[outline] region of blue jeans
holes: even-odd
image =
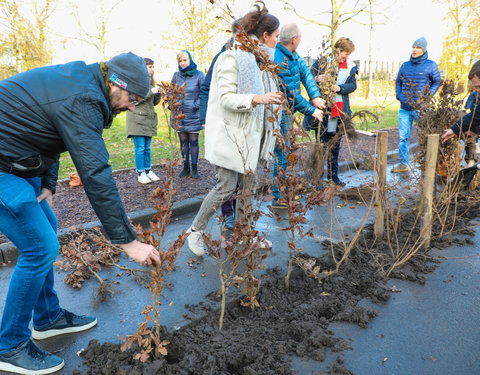
[[[54,274],[53,263],[58,254],[59,246],[56,233],[57,229],[57,221],[55,215],[46,201],[38,202],[36,197],[40,194],[41,182],[39,178],[25,179],[6,173],[0,173],[0,230],[21,252],[11,278],[7,295],[0,328],[0,353],[8,352],[31,337],[31,332],[28,326],[33,314],[33,324],[35,328],[43,328],[55,321],[61,314],[58,298],[53,288],[54,284]]]
[[[151,170],[151,152],[150,148],[152,137],[144,136],[132,136],[135,148],[135,158],[136,170],[140,173],[146,170]]]
[[[413,122],[415,118],[415,114],[413,110],[410,111],[400,108],[398,115],[399,142],[399,153],[400,163],[409,164],[409,148],[411,131]]]
[[[285,154],[284,150],[276,145],[274,149],[274,153],[275,159],[274,157],[273,174],[273,185],[272,192],[273,196],[277,199],[281,198],[281,194],[278,188],[275,183],[275,180],[278,176],[278,167],[281,167],[285,172],[287,165],[287,158]],[[286,137],[290,128],[291,121],[289,116],[283,116],[280,124],[280,128],[282,136]],[[289,143],[287,139],[286,144],[287,149],[289,144]]]

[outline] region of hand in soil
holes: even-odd
[[[135,240],[127,244],[122,244],[120,246],[130,258],[139,263],[140,265],[145,266],[154,264],[159,266],[161,263],[159,253],[157,249],[152,246],[148,244],[142,243],[136,240]]]

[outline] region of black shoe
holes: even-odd
[[[334,185],[342,187],[346,185],[345,183],[338,178],[338,176],[334,176],[332,179],[332,181]]]
[[[192,164],[191,175],[191,177],[195,179],[199,178],[199,176],[197,168],[197,164]]]
[[[190,175],[190,168],[189,163],[184,163],[184,165],[183,169],[180,174],[179,176],[182,177],[186,177]]]
[[[64,363],[63,359],[40,349],[33,343],[30,338],[13,350],[9,352],[0,355],[0,371],[5,371],[20,374],[32,375],[41,374],[49,374],[57,371],[64,367]]]
[[[55,322],[45,328],[39,329],[32,328],[32,337],[36,340],[42,340],[51,337],[64,334],[84,331],[96,325],[97,323],[97,318],[90,316],[84,316],[76,315],[64,309],[61,309],[62,314]]]

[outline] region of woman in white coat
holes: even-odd
[[[189,230],[188,245],[194,255],[200,256],[204,254],[203,232],[209,220],[220,206],[235,192],[238,183],[239,196],[244,188],[249,190],[245,202],[237,204],[237,216],[252,204],[254,173],[258,163],[265,163],[269,161],[275,142],[273,131],[274,124],[267,120],[267,113],[271,113],[273,105],[281,105],[282,95],[278,90],[270,74],[260,70],[254,54],[238,48],[233,48],[221,54],[214,67],[206,117],[205,138],[205,158],[216,167],[217,183],[204,200]],[[241,22],[241,30],[254,40],[258,39],[261,47],[272,59],[279,34],[279,21],[264,8],[253,11],[244,16]],[[272,246],[269,241],[264,240],[259,246],[266,247]]]

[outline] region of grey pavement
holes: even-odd
[[[377,374],[401,375],[414,374],[434,375],[465,374],[480,374],[480,361],[476,358],[479,352],[480,327],[477,323],[477,316],[480,305],[480,293],[478,268],[480,264],[480,249],[475,246],[453,247],[437,253],[452,258],[442,262],[436,271],[429,275],[425,285],[395,280],[388,281],[400,290],[387,303],[373,306],[380,314],[371,321],[366,329],[351,324],[335,323],[330,326],[338,336],[351,340],[353,349],[340,355],[345,359],[345,366],[358,375]],[[66,365],[58,374],[71,374],[74,369],[82,369],[82,362],[76,353],[86,347],[92,338],[104,342],[120,342],[116,335],[123,336],[134,333],[143,318],[141,314],[143,307],[151,302],[148,290],[138,284],[130,277],[116,269],[107,269],[101,271],[101,276],[113,283],[116,292],[109,302],[93,305],[92,297],[98,284],[94,279],[89,279],[81,290],[73,290],[62,281],[66,274],[56,271],[56,289],[63,307],[78,313],[95,315],[98,319],[98,326],[86,332],[57,337],[38,342],[39,346],[64,358]],[[161,323],[173,330],[189,323],[191,318],[199,318],[201,313],[192,313],[186,305],[202,303],[217,309],[218,304],[205,297],[219,288],[218,269],[214,260],[207,255],[197,262],[185,246],[182,250],[176,263],[178,268],[167,276],[169,285],[163,293]],[[319,207],[308,213],[308,221],[315,225],[314,238],[301,240],[297,245],[304,247],[304,252],[317,257],[324,253],[320,243],[327,238],[337,240],[344,235],[351,235],[359,225],[366,212],[365,206],[354,204],[345,204],[337,198],[327,206]],[[286,269],[288,256],[287,235],[281,231],[283,225],[273,218],[263,216],[256,226],[274,243],[271,254],[266,261],[266,267],[278,266]],[[179,233],[190,225],[195,212],[185,208],[198,206],[201,198],[195,203],[191,201],[173,219],[164,238],[164,244],[174,240]],[[339,353],[330,353],[324,362],[307,361],[293,357],[291,366],[301,374],[311,374],[315,370],[327,370]],[[0,268],[0,310],[2,310],[13,266]],[[354,172],[344,171],[342,177],[350,185],[356,185],[363,179],[368,179],[371,172],[362,172],[362,176],[355,176]],[[398,185],[405,181],[402,176],[388,174],[389,182]],[[214,237],[219,235],[218,225],[212,219],[209,229]],[[121,264],[138,267],[122,257]],[[262,210],[267,211],[267,203],[262,203]],[[475,243],[480,239],[480,231],[474,239]],[[335,208],[335,215],[330,214]]]

